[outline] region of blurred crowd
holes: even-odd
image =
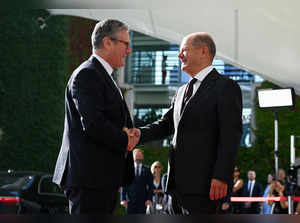
[[[288,201],[282,200],[277,202],[271,200],[262,202],[231,202],[231,197],[265,197],[263,198],[272,197],[287,197],[288,191],[289,181],[288,183],[285,170],[281,169],[278,170],[278,177],[271,173],[266,176],[267,183],[264,189],[261,183],[256,180],[256,173],[253,169],[248,171],[248,179],[245,183],[240,177],[240,172],[237,166],[234,170],[234,180],[233,184],[232,191],[227,197],[222,199],[220,213],[227,214],[225,213],[244,214],[288,214]],[[293,202],[293,208],[292,212],[295,214],[300,214],[300,202]],[[299,194],[299,191],[295,188],[293,195]]]
[[[135,167],[135,177],[133,183],[129,186],[125,188],[121,188],[120,193],[121,206],[125,208],[126,214],[148,214],[165,215],[172,214],[172,197],[165,192],[165,189],[167,181],[167,173],[163,173],[163,165],[158,161],[153,162],[151,167],[143,164],[144,156],[142,149],[135,149],[133,152]],[[249,170],[247,175],[248,179],[245,182],[240,176],[240,171],[237,166],[234,169],[232,189],[231,187],[228,191],[227,196],[221,199],[217,211],[220,214],[288,214],[288,201],[284,200],[276,202],[272,201],[258,202],[232,202],[231,197],[253,197],[287,197],[288,191],[288,184],[286,174],[283,169],[279,169],[277,178],[271,173],[266,176],[266,185],[264,189],[261,183],[256,180],[256,172],[253,170]],[[293,214],[300,214],[300,202],[293,202]]]

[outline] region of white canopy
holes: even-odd
[[[210,33],[213,37],[216,43],[217,49],[217,57],[227,62],[261,76],[265,79],[284,87],[294,87],[298,95],[300,95],[300,44],[297,42],[300,41],[300,0],[273,1],[265,0],[240,1],[236,0],[225,0],[221,1],[215,0],[206,1],[200,0],[161,0],[159,1],[153,0],[146,4],[141,0],[111,0],[111,3],[107,2],[89,0],[89,7],[101,8],[103,9],[48,9],[53,15],[70,15],[83,17],[97,20],[101,20],[107,18],[113,18],[121,20],[129,24],[130,28],[136,31],[155,37],[179,44],[184,36],[189,33],[200,31],[204,31]],[[137,9],[145,6],[149,6],[149,9]],[[79,2],[75,7],[81,7]],[[62,7],[68,7],[67,3]],[[114,8],[125,8],[123,9],[112,9]]]

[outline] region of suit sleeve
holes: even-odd
[[[218,95],[217,110],[219,130],[217,138],[218,142],[217,157],[214,169],[214,174],[213,178],[215,178],[225,182],[229,185],[231,185],[233,180],[233,172],[236,159],[242,133],[242,97],[240,88],[238,84],[232,80],[228,79],[221,90]]]
[[[163,174],[161,182],[162,182],[162,189],[165,193],[166,189],[165,191],[166,188],[167,178],[167,173],[166,173],[164,174]]]
[[[259,188],[259,195],[260,197],[263,196],[263,188],[261,184],[258,184]]]
[[[140,128],[141,132],[140,144],[150,141],[163,139],[173,134],[174,134],[174,126],[173,117],[174,105],[176,97],[176,94],[173,99],[170,107],[166,113],[162,116],[162,118],[154,122],[153,123]]]
[[[100,79],[98,74],[94,71],[90,69],[82,69],[76,76],[70,87],[71,95],[77,110],[80,116],[82,128],[85,133],[94,141],[103,143],[112,148],[124,151],[128,143],[128,138],[125,132],[113,125],[109,119],[104,115],[105,103],[105,85],[104,81]]]
[[[150,170],[151,169],[146,169],[148,170],[147,173],[148,171],[147,178],[147,183],[149,190],[148,188],[147,196],[147,200],[148,200],[152,201],[153,191],[154,188],[153,183],[153,176]]]

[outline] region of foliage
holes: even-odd
[[[1,14],[0,25],[1,29],[0,36],[1,61],[0,92],[0,101],[1,105],[0,110],[0,127],[3,132],[0,142],[0,159],[1,157],[0,169],[3,170],[10,168],[18,170],[38,170],[52,172],[54,167],[60,145],[62,133],[64,114],[64,90],[66,82],[66,65],[69,62],[67,54],[68,21],[67,17],[51,16],[50,18],[48,12],[44,10],[16,10]],[[43,29],[40,22],[38,22],[39,18],[43,18],[46,25]]]

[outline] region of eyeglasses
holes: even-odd
[[[154,166],[154,168],[162,168],[159,166]]]
[[[130,47],[130,42],[129,42],[122,40],[111,37],[109,38],[114,41],[118,41],[122,43],[126,46],[126,50],[127,49]]]

